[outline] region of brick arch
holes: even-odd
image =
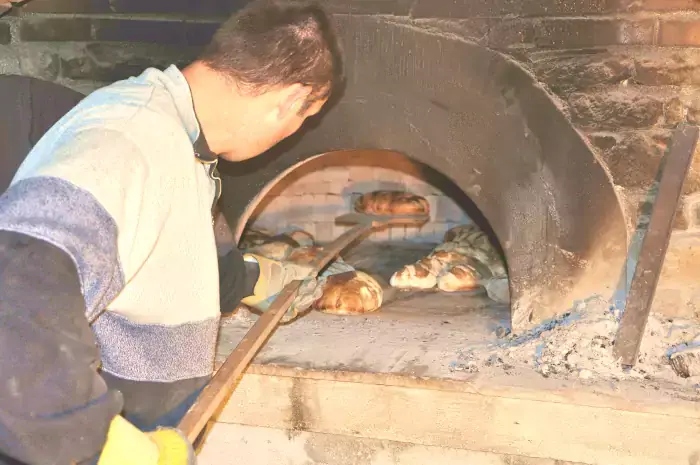
[[[573,299],[597,293],[609,296],[617,282],[625,258],[627,234],[623,213],[608,172],[550,95],[527,71],[501,54],[448,35],[421,30],[388,17],[358,16],[338,16],[350,79],[342,97],[323,115],[295,136],[254,161],[221,167],[225,175],[222,209],[233,230],[239,232],[264,192],[289,170],[318,154],[345,149],[382,149],[399,151],[433,168],[450,178],[474,201],[490,223],[503,246],[510,268],[513,328],[519,330],[531,322],[568,309]]]

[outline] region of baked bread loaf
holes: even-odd
[[[430,289],[436,286],[442,291],[451,292],[472,290],[478,287],[486,280],[507,277],[505,265],[500,255],[490,241],[487,235],[474,224],[455,226],[447,231],[444,237],[444,242],[435,247],[428,256],[415,263],[404,267],[392,275],[390,282],[391,287],[410,289]]]
[[[354,206],[356,212],[375,215],[428,215],[430,212],[429,204],[425,198],[407,192],[397,191],[381,190],[363,194],[356,200]]]
[[[437,285],[439,289],[445,292],[454,292],[474,290],[480,286],[480,276],[476,269],[468,264],[461,264],[451,268],[445,273],[438,277]]]
[[[325,313],[341,315],[353,315],[374,312],[382,306],[383,292],[380,284],[372,277],[362,271],[355,271],[329,276],[323,287],[323,294],[311,307],[316,310]]]
[[[437,274],[440,274],[452,266],[463,263],[466,259],[465,255],[460,253],[456,251],[444,250],[436,250],[428,257],[433,261],[439,264],[439,269]]]
[[[413,264],[408,265],[393,274],[390,280],[390,284],[392,287],[408,289],[433,289],[438,283],[438,278],[447,270],[458,264],[464,263],[467,259],[464,255],[455,252],[439,250]]]
[[[430,257],[426,257],[413,264],[406,265],[400,270],[396,272],[391,276],[389,284],[393,287],[403,289],[433,289],[437,284],[437,276],[441,271],[443,266],[441,262]]]
[[[446,252],[463,256],[471,266],[475,267],[481,275],[482,278],[497,277],[501,277],[506,276],[505,264],[496,250],[487,238],[483,238],[479,237],[470,242],[469,240],[447,242],[436,247],[432,254],[435,255],[441,252]],[[453,262],[453,264],[461,264]]]
[[[482,246],[491,247],[490,241],[487,235],[479,227],[474,224],[468,224],[466,225],[462,225],[456,226],[448,230],[445,234],[443,240],[444,243],[451,242],[455,242],[464,243],[476,246]]]

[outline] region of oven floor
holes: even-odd
[[[309,465],[422,465],[427,463],[488,465],[496,463],[559,464],[673,465],[693,462],[700,454],[696,439],[700,433],[700,379],[681,380],[661,360],[675,333],[686,339],[696,328],[651,318],[649,326],[654,335],[643,362],[629,373],[605,364],[607,356],[589,343],[595,340],[607,341],[611,332],[605,306],[591,302],[584,310],[522,338],[499,338],[508,325],[509,307],[496,305],[485,296],[438,293],[399,293],[376,313],[352,317],[312,313],[278,328],[244,375],[214,423],[199,457],[203,465],[229,463]],[[364,243],[343,257],[350,263],[380,275],[421,256],[427,247]],[[222,363],[254,322],[243,312],[223,319],[216,362]]]
[[[333,369],[407,374],[417,376],[461,378],[465,373],[454,368],[463,349],[487,346],[496,341],[498,329],[508,327],[509,309],[508,305],[497,305],[483,294],[475,295],[456,293],[399,291],[386,286],[383,307],[375,313],[359,316],[338,316],[313,312],[277,329],[267,346],[259,354],[255,362],[324,370]],[[387,282],[394,271],[425,256],[435,245],[427,244],[400,244],[363,242],[348,251],[343,258],[355,267],[379,276]],[[219,353],[225,354],[231,351],[252,323],[247,315],[234,315],[223,320]]]
[[[253,362],[322,370],[344,370],[407,374],[418,376],[460,378],[463,372],[455,371],[453,362],[458,361],[461,350],[490,344],[496,340],[496,330],[507,323],[508,308],[489,307],[482,298],[434,295],[392,302],[375,313],[364,316],[350,317],[312,313],[277,329],[270,341]],[[221,331],[219,353],[223,356],[231,352],[252,323],[236,316],[224,320]]]

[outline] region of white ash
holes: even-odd
[[[578,304],[576,308],[559,318],[545,323],[520,336],[505,335],[506,331],[501,328],[498,341],[483,349],[464,351],[451,369],[470,372],[478,371],[479,366],[500,366],[507,371],[514,366],[529,366],[544,376],[550,377],[589,379],[593,378],[619,380],[630,379],[669,381],[683,384],[698,385],[700,380],[691,378],[686,381],[680,379],[671,368],[669,358],[672,353],[683,348],[700,334],[700,325],[695,321],[676,319],[672,320],[652,314],[649,319],[640,350],[637,364],[631,369],[623,368],[613,355],[613,345],[619,323],[619,313],[610,309],[608,304],[600,299]]]

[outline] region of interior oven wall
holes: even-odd
[[[249,224],[275,231],[280,231],[295,228],[301,228],[312,234],[321,242],[331,241],[346,230],[346,226],[335,224],[334,219],[338,216],[351,211],[356,198],[363,193],[382,189],[408,191],[425,197],[430,204],[431,221],[422,227],[394,227],[377,231],[368,236],[367,240],[380,241],[440,242],[448,229],[458,224],[465,224],[471,221],[468,215],[450,195],[450,189],[440,185],[437,179],[426,179],[418,165],[407,158],[394,153],[362,151],[331,154],[303,165],[282,180],[267,196],[254,214]]]

